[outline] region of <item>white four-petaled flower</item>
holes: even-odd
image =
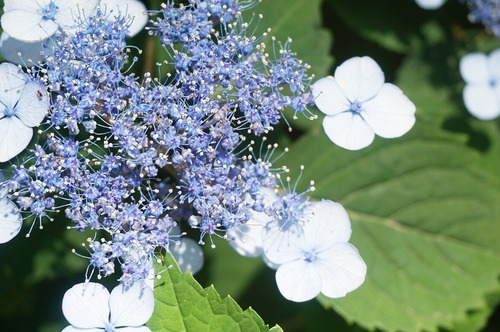
[[[91,282],[78,284],[69,289],[64,295],[62,303],[62,309],[65,317],[71,325],[65,328],[62,332],[90,331],[88,332],[109,331],[134,332],[150,332],[150,329],[142,325],[146,323],[152,315],[154,308],[154,297],[152,289],[147,286],[143,283],[137,281],[128,287],[121,284],[114,288],[111,293],[101,284]]]
[[[44,86],[38,83],[32,81],[28,81],[28,76],[12,63],[2,63],[0,66],[0,162],[4,162],[9,160],[24,150],[31,140],[33,133],[32,127],[37,126],[44,118],[49,108],[49,98]]]
[[[489,56],[479,52],[471,53],[461,58],[459,65],[459,69],[462,76],[466,83],[463,93],[463,98],[465,106],[470,113],[479,119],[484,120],[494,119],[500,115],[500,48],[488,54]]]
[[[286,236],[281,236],[280,241],[276,243],[276,237],[264,235],[264,254],[270,261],[279,265],[276,274],[276,281],[279,289],[283,296],[292,301],[301,302],[309,300],[317,296],[320,292],[326,296],[332,298],[342,297],[362,284],[366,274],[366,265],[355,247],[348,242],[351,234],[351,228],[349,219],[345,210],[340,204],[327,200],[311,203],[304,211],[304,224],[295,223],[280,231],[287,232]],[[266,233],[276,234],[278,230],[273,228],[271,223],[266,228]]]
[[[27,42],[33,42],[43,40],[51,36],[60,28],[64,30],[74,29],[78,23],[82,21],[95,10],[98,0],[28,0],[24,1],[10,0],[5,0],[4,13],[1,18],[1,24],[3,29],[12,37],[19,40]]]
[[[415,106],[402,92],[397,86],[389,83],[384,83],[384,74],[376,62],[368,56],[350,58],[335,69],[334,78],[328,77],[316,81],[312,86],[312,90],[316,105],[326,116],[323,121],[323,126],[327,135],[335,144],[350,150],[358,150],[370,145],[374,139],[375,134],[385,138],[393,138],[401,136],[411,129],[415,122]]]

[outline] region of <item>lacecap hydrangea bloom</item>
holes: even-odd
[[[492,52],[488,55],[480,52],[476,52],[468,54],[461,58],[459,65],[460,73],[466,84],[463,91],[463,100],[466,108],[472,115],[482,120],[490,120],[496,118],[500,115],[500,48]]]
[[[184,270],[196,271],[202,265],[201,251],[194,240],[185,239],[187,226],[199,231],[198,244],[212,243],[212,235],[230,239],[244,232],[258,213],[263,234],[266,220],[284,227],[301,224],[304,239],[325,225],[310,218],[307,197],[288,188],[280,192],[280,174],[288,170],[272,166],[278,145],[265,143],[267,134],[287,116],[310,115],[308,109],[314,102],[308,65],[297,58],[291,47],[291,40],[274,44],[271,53],[263,42],[267,34],[254,36],[255,28],[243,20],[241,12],[255,5],[257,1],[193,0],[181,5],[168,0],[159,11],[149,12],[150,20],[146,32],[162,46],[166,60],[152,73],[137,74],[132,70],[142,52],[127,44],[128,38],[146,23],[144,10],[133,1],[27,1],[24,7],[13,1],[5,2],[2,25],[10,37],[25,42],[39,43],[43,59],[38,62],[19,60],[25,71],[12,64],[2,64],[5,74],[1,77],[0,99],[4,107],[0,125],[9,129],[13,122],[20,130],[10,132],[23,144],[0,139],[3,174],[0,204],[4,211],[2,235],[5,242],[15,236],[23,220],[31,224],[27,237],[37,224],[40,229],[58,213],[63,214],[70,230],[94,234],[78,249],[73,249],[75,255],[88,260],[84,283],[70,290],[62,306],[72,329],[111,329],[118,326],[140,326],[145,320],[123,321],[116,317],[114,290],[108,300],[107,291],[89,280],[119,274],[120,289],[150,281],[153,268],[166,253],[172,253]],[[72,303],[97,300],[101,313],[95,313],[96,320],[86,320],[84,314],[70,308]],[[327,295],[332,293],[322,284],[339,281],[321,272],[311,283],[323,280],[318,289]],[[331,250],[318,237],[318,257]],[[256,242],[256,255],[266,251],[265,238]],[[281,193],[275,201],[267,201],[265,191]],[[338,295],[356,288],[339,284]],[[293,254],[287,262],[280,255],[280,263],[288,264],[299,259]],[[320,260],[312,260],[314,269],[321,270]],[[339,235],[338,242],[347,242],[348,238]],[[305,298],[286,295],[293,301]]]
[[[372,58],[366,56],[350,58],[335,69],[334,77],[321,78],[312,85],[312,90],[315,104],[326,116],[323,121],[324,130],[332,142],[344,148],[351,150],[359,150],[371,144],[376,134],[385,138],[393,138],[401,136],[410,130],[415,122],[415,106],[403,93],[398,87],[390,83],[385,83],[384,74],[378,65]]]

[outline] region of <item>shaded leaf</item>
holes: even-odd
[[[500,272],[500,243],[497,238],[500,231],[499,192],[491,187],[487,176],[468,168],[480,159],[480,154],[464,146],[452,136],[429,130],[420,125],[403,139],[388,140],[378,139],[369,149],[356,152],[343,150],[333,145],[319,128],[298,141],[282,161],[293,171],[301,164],[307,165],[302,175],[303,180],[316,179],[316,191],[309,193],[316,198],[325,198],[340,202],[348,209],[353,228],[353,242],[367,263],[368,272],[365,284],[345,298],[333,300],[320,296],[319,300],[326,307],[332,307],[347,319],[370,329],[417,331],[423,330],[434,331],[439,327],[452,328],[454,323],[465,320],[468,311],[485,309],[485,295],[499,291],[498,276]]]

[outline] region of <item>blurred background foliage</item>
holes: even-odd
[[[222,297],[230,294],[243,309],[250,306],[270,325],[278,324],[286,331],[500,331],[500,169],[500,120],[480,121],[469,115],[463,104],[461,95],[464,84],[458,71],[458,62],[463,55],[476,51],[488,53],[500,46],[500,41],[486,32],[482,26],[468,22],[466,4],[457,0],[449,0],[441,9],[430,11],[422,10],[411,0],[264,0],[244,15],[263,13],[263,19],[253,19],[258,32],[273,29],[265,41],[272,51],[271,35],[282,42],[292,37],[292,48],[300,58],[311,65],[311,72],[318,78],[332,74],[335,67],[350,57],[368,55],[381,66],[388,81],[398,85],[417,107],[415,128],[402,138],[390,140],[376,138],[372,146],[360,151],[347,151],[333,145],[323,132],[320,119],[312,122],[301,116],[296,120],[284,112],[294,131],[284,126],[276,129],[272,136],[283,147],[288,146],[290,151],[277,162],[288,166],[292,179],[298,179],[300,165],[306,166],[298,184],[298,190],[305,190],[310,180],[316,181],[316,191],[309,194],[314,199],[330,199],[342,203],[348,211],[353,225],[353,242],[369,266],[365,284],[345,298],[332,300],[324,297],[304,303],[294,303],[284,300],[275,286],[274,273],[258,258],[241,258],[221,239],[214,237],[215,249],[205,246],[205,267],[195,277],[203,287],[213,284]],[[63,293],[74,284],[83,280],[87,261],[72,254],[70,249],[79,247],[88,235],[66,230],[67,221],[60,217],[39,230],[36,224],[28,240],[21,234],[0,248],[0,325],[4,331],[58,331],[66,325],[60,309]],[[144,32],[129,42],[145,50],[137,69],[148,68],[163,56],[161,51]],[[149,8],[158,8],[159,0],[147,4]]]

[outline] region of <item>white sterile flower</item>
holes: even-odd
[[[368,56],[350,58],[335,69],[334,78],[328,77],[316,81],[312,86],[312,90],[316,105],[326,116],[323,121],[323,126],[327,135],[335,144],[350,150],[358,150],[370,145],[374,139],[375,134],[385,138],[393,138],[401,136],[411,129],[415,122],[415,106],[402,92],[399,88],[392,84],[384,82],[384,74],[376,62]]]
[[[181,230],[179,226],[175,225],[170,232],[171,239],[169,243],[168,249],[176,261],[182,273],[183,273],[189,270],[193,275],[203,268],[204,258],[204,254],[199,244],[192,239],[185,237],[185,233],[181,234]],[[175,237],[180,237],[175,241]],[[190,218],[197,218],[193,216]]]
[[[173,242],[169,245],[169,249],[171,253],[175,259],[182,273],[189,271],[193,274],[197,273],[203,266],[204,258],[203,252],[199,244],[195,240],[185,237],[181,237],[178,241]]]
[[[38,83],[32,81],[28,81],[27,75],[15,65],[10,63],[2,63],[0,66],[0,162],[4,162],[9,160],[24,150],[28,145],[33,135],[33,131],[32,127],[38,126],[44,118],[49,108],[49,98],[44,86]]]
[[[130,17],[132,21],[128,29],[129,35],[133,36],[139,33],[146,25],[148,21],[148,17],[147,10],[146,6],[140,1],[136,0],[100,0],[100,6],[108,15],[107,19],[112,20],[116,17]]]
[[[22,224],[22,218],[20,212],[18,208],[7,196],[7,191],[5,187],[0,189],[0,243],[5,243],[9,241],[16,236],[19,232],[21,228]]]
[[[418,4],[417,5],[424,9],[432,10],[433,9],[437,9],[441,7],[446,1],[447,0],[416,0],[414,1]]]
[[[304,212],[306,219],[303,225],[299,227],[299,223],[294,224],[292,231],[287,235],[286,240],[276,245],[266,248],[265,254],[272,261],[280,265],[276,272],[276,281],[279,289],[283,296],[289,300],[297,302],[307,301],[317,296],[320,292],[326,296],[332,298],[342,297],[362,284],[366,274],[366,265],[355,247],[348,243],[351,233],[350,221],[345,210],[340,204],[326,200],[311,203]]]
[[[3,29],[12,37],[21,41],[32,42],[43,40],[51,36],[60,28],[65,30],[75,28],[75,26],[93,12],[97,4],[98,0],[27,0],[23,1],[13,0],[5,0],[4,13],[1,18],[1,24]]]
[[[459,68],[461,75],[466,83],[463,93],[463,98],[465,106],[472,115],[482,120],[488,120],[496,118],[500,115],[500,49],[497,49],[488,55],[478,52],[469,54],[460,59]]]
[[[25,42],[12,38],[4,30],[0,37],[0,54],[8,61],[17,64],[25,64],[29,66],[32,63],[44,62],[46,56],[52,54],[53,40],[49,38],[40,42]]]
[[[137,282],[127,287],[121,284],[114,288],[111,293],[102,285],[97,283],[90,282],[75,285],[64,294],[62,305],[63,314],[71,325],[65,328],[62,332],[105,331],[138,332],[150,332],[149,328],[141,325],[146,323],[152,315],[154,308],[154,298],[153,291],[143,283]]]
[[[226,232],[229,243],[240,255],[248,257],[256,257],[261,255],[263,251],[262,246],[263,239],[262,238],[264,226],[274,219],[264,212],[258,212],[251,209],[251,216],[245,224],[239,224],[234,226]],[[269,205],[279,199],[279,196],[275,193],[273,189],[264,187],[259,191],[264,197],[264,202]]]

